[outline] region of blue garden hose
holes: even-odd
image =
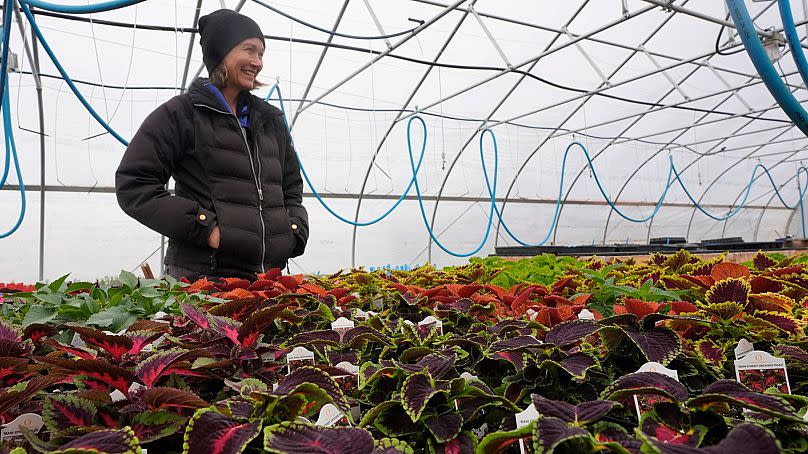
[[[3,7],[2,34],[2,52],[0,66],[0,100],[4,96],[7,78],[8,78],[8,62],[11,28],[11,23],[12,13],[14,6],[14,0],[3,0]]]
[[[726,0],[728,8],[739,35],[753,64],[761,77],[764,83],[784,112],[803,133],[808,137],[808,114],[803,108],[783,82],[767,55],[755,29],[754,24],[745,5],[744,0]]]
[[[6,84],[2,101],[2,113],[3,119],[4,139],[6,150],[6,163],[2,182],[0,182],[0,188],[5,183],[8,172],[9,160],[9,154],[13,157],[16,174],[20,189],[21,205],[20,213],[16,222],[8,231],[0,234],[0,239],[8,237],[18,230],[23,221],[26,210],[26,194],[15,143],[13,135],[13,126],[10,117],[10,110],[8,80],[6,79],[5,84]]]
[[[791,51],[791,54],[800,75],[804,83],[808,86],[808,62],[805,56],[804,51],[801,45],[794,21],[789,0],[778,0],[778,6],[783,26],[785,36]]]
[[[21,0],[21,9],[26,16],[33,30],[42,46],[54,64],[64,80],[78,99],[84,106],[93,118],[116,139],[126,147],[130,143],[117,133],[93,108],[80,92],[55,55],[42,34],[27,4],[28,3],[34,3],[29,0]],[[127,3],[121,1],[115,3]],[[130,3],[134,0],[127,0]]]
[[[70,14],[89,14],[103,12],[126,7],[145,1],[146,0],[115,0],[86,5],[64,5],[47,2],[39,0],[19,0],[20,4],[54,12]]]

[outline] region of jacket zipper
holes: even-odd
[[[265,272],[264,264],[266,251],[265,236],[266,238],[265,223],[263,217],[263,192],[261,187],[259,178],[261,167],[260,158],[256,152],[256,160],[258,167],[258,174],[256,174],[255,167],[252,157],[253,154],[250,147],[243,129],[237,116],[233,113],[225,112],[203,104],[193,104],[196,106],[203,107],[218,113],[233,117],[241,134],[247,152],[252,174],[253,176],[259,199],[258,207],[261,226],[262,239],[260,268],[262,273]]]

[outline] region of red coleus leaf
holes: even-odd
[[[326,289],[318,285],[310,283],[301,283],[297,289],[297,293],[302,294],[310,294],[320,296],[325,296],[327,293]]]
[[[657,313],[664,303],[650,302],[632,298],[624,298],[621,305],[614,305],[614,314],[622,314],[627,313],[636,315],[640,319],[641,319],[650,314]]]
[[[273,280],[262,279],[258,279],[251,284],[247,289],[252,292],[261,291],[273,288],[274,284]]]
[[[121,361],[122,356],[130,351],[133,346],[133,342],[128,336],[122,335],[113,335],[105,333],[103,331],[88,327],[68,325],[69,329],[79,334],[82,340],[84,340],[87,344],[107,352],[116,361]]]
[[[282,269],[278,268],[273,268],[268,270],[264,273],[256,273],[258,280],[274,280],[282,275]]]
[[[294,291],[303,283],[304,279],[304,275],[283,275],[276,278],[277,282],[281,284],[284,288],[290,291]]]
[[[184,291],[189,293],[206,292],[210,291],[215,290],[215,284],[205,278],[201,278],[183,289]]]
[[[34,343],[38,343],[42,338],[52,336],[58,334],[59,332],[56,328],[50,325],[36,323],[26,326],[23,333],[23,338],[27,339],[31,339]]]
[[[43,407],[43,418],[46,424],[51,431],[56,432],[64,431],[73,427],[86,427],[92,425],[94,417],[97,411],[95,406],[91,401],[68,394],[69,395],[52,395],[48,396]]]
[[[196,307],[190,304],[184,303],[180,306],[184,315],[199,326],[204,329],[208,329],[210,326],[210,321],[206,313],[203,312]]]
[[[218,294],[220,298],[233,300],[234,299],[240,299],[251,298],[255,295],[251,291],[243,288],[235,288],[235,289],[225,292]]]
[[[240,343],[243,347],[251,347],[256,344],[259,336],[266,328],[274,323],[280,313],[290,306],[292,303],[277,303],[269,307],[265,308],[249,317],[238,329],[236,336],[236,343]]]
[[[673,301],[665,304],[670,304],[670,308],[669,315],[677,315],[685,313],[693,313],[698,311],[697,306],[692,303],[685,301]]]
[[[751,275],[750,270],[744,266],[730,262],[722,262],[714,266],[711,272],[711,277],[717,282],[729,278],[748,279]]]
[[[144,347],[150,344],[165,334],[164,333],[145,331],[128,332],[127,335],[132,341],[132,347],[128,353],[132,355],[138,355]]]
[[[222,283],[217,284],[217,288],[222,291],[231,291],[237,289],[246,289],[250,286],[251,282],[247,279],[235,278],[221,278]]]
[[[27,374],[29,361],[27,358],[5,357],[0,357],[0,380],[10,375],[23,375]]]
[[[43,343],[56,349],[67,353],[74,356],[84,359],[95,359],[96,355],[84,349],[60,343],[55,339],[51,338],[47,338]]]
[[[196,357],[201,356],[201,351],[197,350],[186,350],[178,348],[173,348],[168,350],[157,352],[139,363],[135,371],[138,378],[140,378],[147,387],[154,387],[158,380],[163,376],[170,372],[170,368],[177,363]]]
[[[704,289],[708,289],[716,282],[713,278],[709,276],[699,275],[689,275],[681,274],[678,276],[689,281]]]
[[[78,375],[85,375],[120,391],[127,396],[129,395],[129,389],[135,378],[130,370],[111,364],[107,361],[98,359],[85,359],[73,360],[57,358],[43,357],[35,358],[42,363],[49,364],[71,371]]]
[[[251,297],[232,300],[226,302],[209,309],[208,314],[227,317],[234,320],[239,321],[249,316],[257,310],[263,304],[263,300],[261,298],[254,296],[249,296]]]
[[[749,294],[749,303],[752,308],[763,311],[786,312],[790,312],[796,303],[793,299],[779,293],[775,293]]]

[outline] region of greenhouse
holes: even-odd
[[[808,452],[808,238],[806,218],[808,127],[808,0],[499,0],[2,0],[0,31],[0,95],[4,134],[0,202],[0,453],[120,453],[747,453]]]

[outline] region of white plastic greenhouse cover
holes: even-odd
[[[407,147],[407,122],[416,112],[425,120],[427,133],[424,162],[418,176],[427,219],[444,247],[456,252],[474,251],[485,233],[491,205],[480,162],[480,131],[491,127],[498,145],[497,206],[512,233],[527,243],[570,244],[645,242],[649,237],[682,236],[690,240],[731,236],[761,241],[789,235],[803,236],[799,211],[783,206],[760,171],[742,210],[726,221],[715,221],[696,210],[679,184],[673,183],[656,218],[638,223],[623,220],[605,203],[594,177],[625,214],[639,219],[651,214],[665,186],[671,160],[681,173],[683,183],[704,208],[719,217],[740,203],[756,164],[766,165],[789,205],[798,201],[797,175],[808,141],[777,106],[746,55],[722,1],[676,0],[306,0],[152,0],[97,14],[63,15],[34,10],[36,22],[62,65],[95,110],[124,138],[131,138],[146,115],[188,85],[202,65],[194,18],[225,6],[254,18],[268,36],[262,80],[270,85],[278,81],[299,157],[316,190],[333,210],[349,220],[370,221],[385,212],[405,190],[412,176]],[[114,197],[114,172],[125,148],[88,115],[39,44],[45,139],[44,279],[71,273],[73,279],[91,279],[136,269],[143,260],[159,270],[161,237],[124,215]],[[354,228],[328,213],[306,185],[304,202],[310,213],[311,234],[306,253],[290,262],[290,272],[325,273],[352,266],[414,266],[428,261],[440,266],[467,261],[448,254],[431,241],[412,189],[407,199],[389,216],[373,226]],[[31,47],[31,26],[22,15],[12,23],[11,50],[18,55],[19,69],[9,75],[12,122],[28,201],[24,221],[17,231],[0,242],[0,281],[32,281],[40,278],[41,165],[36,83],[26,49]],[[14,226],[21,209],[20,191],[13,167],[0,195],[0,234]],[[745,2],[762,35],[783,29],[775,1]],[[808,95],[786,45],[776,65],[799,102],[807,101]],[[566,149],[574,141],[584,145],[593,159],[594,174],[579,147],[570,149],[557,228],[550,232]],[[495,217],[487,240],[477,255],[492,254],[495,246],[518,245]],[[801,39],[806,36],[806,0],[791,0]],[[494,151],[490,136],[484,137],[482,154],[493,176]],[[411,124],[415,157],[423,139],[419,122]],[[98,1],[52,0],[58,4],[85,5]],[[365,38],[398,34],[385,40]],[[264,98],[269,86],[255,92]]]

